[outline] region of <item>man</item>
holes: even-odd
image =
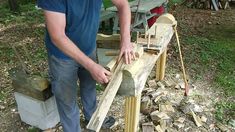
[[[108,83],[110,74],[111,73],[95,62],[96,37],[99,24],[99,16],[102,0],[38,0],[37,3],[39,7],[43,9],[46,23],[46,36],[45,41],[48,52],[49,74],[50,72],[51,78],[52,90],[55,96],[60,117],[64,132],[80,132],[80,115],[76,100],[77,96],[77,80],[80,79],[80,93],[83,110],[86,120],[89,121],[97,106],[96,99],[96,81],[100,83]],[[130,18],[131,14],[127,0],[112,0],[113,4],[117,7],[119,13],[121,33],[121,39],[119,59],[123,57],[126,64],[129,64],[134,57],[133,50],[133,46],[130,41]]]

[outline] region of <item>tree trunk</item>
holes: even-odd
[[[18,12],[19,10],[19,5],[17,1],[18,0],[8,0],[9,6],[10,6],[10,10],[14,12]]]

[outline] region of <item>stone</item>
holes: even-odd
[[[148,115],[151,111],[152,106],[152,102],[149,96],[145,96],[143,97],[142,97],[141,101],[140,112],[146,115],[147,113]]]
[[[200,118],[191,110],[191,114],[193,117],[195,123],[198,127],[202,126],[202,122]]]
[[[45,101],[38,100],[26,95],[16,92],[14,93],[17,104],[17,106],[20,116],[21,120],[29,125],[37,127],[43,130],[50,128],[52,128],[60,121],[58,112],[57,107],[54,96],[51,97]]]
[[[166,113],[157,111],[155,111],[150,114],[151,118],[153,121],[157,121],[157,122],[161,120],[169,120],[170,118]]]
[[[159,107],[159,111],[164,112],[175,112],[175,111],[171,104],[168,104],[164,105],[160,104]]]
[[[147,122],[149,123],[143,123],[142,126],[142,132],[154,132],[154,126],[152,122]]]
[[[164,84],[159,81],[157,82],[157,86],[161,88],[161,89],[165,89],[165,88]]]
[[[147,83],[150,88],[156,88],[157,86],[157,84],[155,80],[149,80],[148,83]]]
[[[174,122],[173,125],[176,129],[177,127],[177,131],[178,130],[184,127],[184,124],[179,122]]]
[[[164,132],[164,129],[163,131],[160,125],[156,125],[158,126],[155,126],[155,131],[160,132]]]
[[[205,116],[201,116],[201,121],[206,123],[207,122],[207,118]]]

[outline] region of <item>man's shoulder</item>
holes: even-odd
[[[56,12],[65,13],[66,11],[66,1],[68,0],[37,0],[37,6],[43,9],[44,10],[52,11]]]

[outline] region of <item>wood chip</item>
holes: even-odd
[[[146,96],[142,97],[141,101],[140,112],[144,114],[149,114],[151,110],[152,106],[152,102],[149,96]]]
[[[155,111],[150,114],[152,120],[155,121],[165,120],[169,120],[170,118],[166,113],[157,111]]]
[[[152,80],[149,80],[148,83],[147,83],[150,88],[157,88],[157,84],[155,80],[156,79]]]
[[[165,105],[160,104],[159,107],[159,111],[164,112],[175,112],[174,107],[173,109],[172,105],[169,104]]]
[[[176,122],[183,123],[184,123],[185,119],[184,117],[181,117],[177,119]]]
[[[149,123],[143,123],[142,126],[142,132],[154,132],[154,126],[152,122],[147,122]]]
[[[207,122],[207,118],[205,116],[201,116],[201,121],[203,122]]]
[[[191,113],[193,117],[195,123],[198,127],[202,126],[202,122],[200,118],[197,116],[196,115],[190,108],[191,112]]]
[[[158,132],[164,132],[161,127],[162,126],[158,125],[156,127],[155,125],[155,130]]]
[[[177,127],[177,131],[178,130],[184,127],[184,124],[182,123],[177,122],[173,123],[173,125],[176,129]]]

